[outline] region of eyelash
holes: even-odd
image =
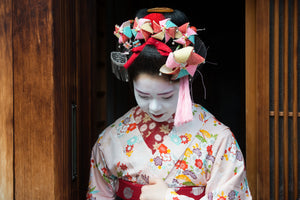
[[[139,95],[140,98],[148,100],[146,99],[150,99],[148,98],[150,97],[146,96]]]
[[[171,95],[167,97],[161,97],[166,100],[173,98],[172,97],[174,96],[172,95]]]
[[[149,96],[145,96],[139,95],[139,97],[146,100],[150,98]],[[167,100],[172,98],[174,96],[172,95],[171,95],[167,97],[162,97],[162,99]]]

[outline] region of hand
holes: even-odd
[[[146,185],[142,187],[141,191],[140,200],[164,200],[165,198],[166,193],[168,188],[167,184],[161,179],[150,179],[149,183],[151,184],[147,185]]]

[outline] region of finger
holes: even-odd
[[[149,180],[149,184],[152,185],[162,182],[163,180],[159,178],[151,178],[150,176]]]

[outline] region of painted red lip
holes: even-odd
[[[152,114],[153,117],[157,118],[161,118],[163,115],[164,114],[156,115]]]

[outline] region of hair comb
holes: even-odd
[[[170,13],[175,11],[171,8],[165,7],[154,7],[156,8],[151,8],[147,10],[147,12],[152,13]]]

